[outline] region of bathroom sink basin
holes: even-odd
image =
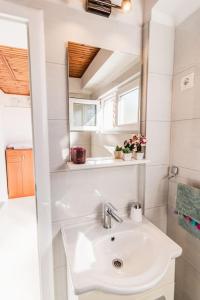
[[[62,229],[63,240],[66,254],[75,294],[79,294],[95,290],[118,294],[134,294],[142,292],[155,286],[163,278],[167,271],[171,260],[181,255],[182,249],[150,222],[143,218],[142,224],[136,224],[127,219],[121,224],[113,224],[113,229],[104,229],[101,224],[86,224],[79,226],[67,226]]]

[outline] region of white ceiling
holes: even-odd
[[[116,52],[112,52],[110,56],[105,60],[103,64],[99,65],[94,74],[90,77],[89,76],[89,80],[85,82],[86,86],[85,87],[90,89],[93,90],[99,87],[112,82],[121,76],[128,70],[138,63],[139,59],[139,57],[134,55],[130,55],[128,54],[115,51]],[[89,67],[85,72],[90,71]],[[95,64],[95,58],[92,63]],[[100,52],[96,55],[100,54]]]
[[[159,0],[154,7],[153,10],[159,12],[163,14],[169,15],[172,19],[175,25],[177,25],[181,23],[182,22],[199,8],[200,8],[200,0]]]
[[[22,48],[26,49],[28,48],[27,41],[27,26],[26,24],[10,20],[3,18],[0,17],[0,28],[3,28],[3,30],[1,30],[0,39],[0,45],[2,45],[10,47]]]

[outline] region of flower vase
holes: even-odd
[[[132,153],[123,153],[123,160],[126,161],[130,161],[132,158]]]
[[[142,152],[134,152],[133,150],[133,158],[137,160],[142,160],[144,157],[144,153]]]

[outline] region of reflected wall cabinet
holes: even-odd
[[[10,199],[22,197],[32,196],[35,194],[34,171],[33,157],[33,153],[32,149],[7,149],[6,152],[7,177],[8,193],[8,198]]]

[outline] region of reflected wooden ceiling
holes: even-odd
[[[81,78],[86,70],[97,54],[99,52],[100,48],[88,46],[88,45],[81,44],[70,42],[68,44],[69,70],[69,77],[80,78]]]
[[[28,53],[28,49],[22,49],[3,46],[0,45],[0,88],[4,93],[22,95],[30,95],[29,82],[29,74]]]

